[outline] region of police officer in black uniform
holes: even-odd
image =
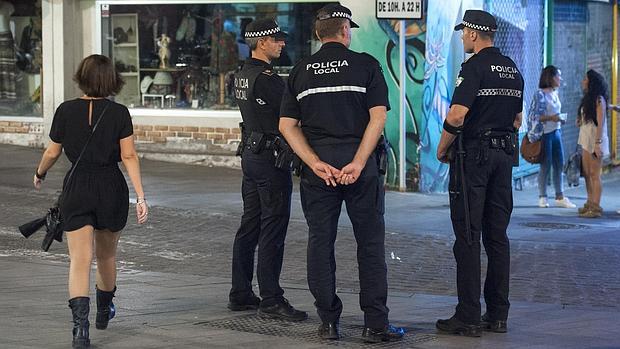
[[[388,321],[386,268],[384,246],[385,233],[384,222],[384,199],[383,178],[379,173],[375,150],[383,129],[389,104],[387,87],[379,62],[368,54],[354,52],[348,49],[351,39],[351,28],[358,27],[351,19],[351,11],[347,8],[336,3],[327,5],[318,11],[315,23],[316,33],[323,45],[317,53],[299,62],[291,71],[285,90],[281,109],[280,130],[295,152],[304,162],[301,172],[301,196],[302,206],[309,228],[307,267],[308,282],[322,323],[319,329],[319,337],[326,339],[339,339],[339,318],[342,311],[342,303],[335,291],[335,273],[336,267],[334,245],[342,202],[346,203],[347,211],[352,223],[357,244],[360,286],[360,305],[364,313],[365,325],[362,336],[366,342],[377,342],[402,338],[404,331],[391,326]]]
[[[467,10],[461,23],[454,30],[463,30],[462,37],[465,52],[475,54],[462,65],[437,152],[438,159],[444,162],[450,162],[450,180],[449,184],[451,217],[456,239],[453,249],[457,265],[457,280],[458,302],[454,316],[446,320],[438,320],[436,326],[439,330],[469,336],[480,336],[482,329],[505,333],[509,306],[508,295],[510,258],[509,243],[506,232],[513,206],[512,195],[512,174],[513,158],[516,154],[515,132],[520,126],[523,101],[523,79],[514,62],[493,46],[494,33],[498,30],[495,18],[489,13],[478,10]],[[480,289],[481,268],[480,259],[480,239],[481,235],[488,259],[487,274],[484,287],[486,311],[481,320]]]
[[[275,168],[276,139],[278,135],[279,110],[284,86],[282,78],[277,75],[269,63],[280,56],[286,35],[280,28],[276,22],[270,19],[260,19],[247,24],[245,38],[252,51],[252,57],[246,60],[242,68],[234,77],[235,96],[243,118],[241,152],[243,176],[242,191],[244,210],[241,223],[234,240],[232,268],[232,286],[229,296],[228,308],[234,311],[253,309],[258,309],[258,315],[298,321],[307,319],[307,313],[294,309],[283,296],[283,290],[278,283],[282,267],[285,238],[290,215],[292,184],[290,168]],[[258,244],[257,275],[261,300],[252,291],[254,254]]]

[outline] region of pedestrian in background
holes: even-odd
[[[47,172],[56,162],[63,150],[72,164],[78,163],[72,175],[68,174],[63,183],[63,197],[59,207],[64,231],[67,237],[70,260],[69,279],[69,303],[73,316],[73,348],[89,348],[90,273],[94,249],[97,261],[96,286],[97,308],[96,329],[105,329],[116,312],[112,300],[116,290],[116,252],[121,230],[125,227],[128,218],[129,198],[126,180],[117,164],[122,160],[136,193],[136,213],[138,224],[146,223],[148,212],[142,185],[138,157],[134,146],[132,121],[127,108],[106,98],[119,92],[124,84],[110,59],[101,55],[92,55],[85,58],[78,67],[74,79],[84,93],[82,97],[63,102],[56,110],[49,135],[51,139],[35,172],[33,181],[35,188],[40,189]]]
[[[603,76],[594,70],[589,70],[582,81],[582,88],[584,92],[578,111],[577,125],[579,129],[578,143],[582,148],[582,166],[585,178],[587,194],[587,200],[582,208],[578,210],[580,217],[596,218],[601,216],[603,211],[600,205],[602,190],[601,176],[603,159],[609,155],[609,142],[607,132],[607,112],[608,88]]]
[[[534,125],[539,122],[543,124],[542,145],[544,153],[541,160],[538,178],[539,197],[538,206],[542,208],[549,207],[547,199],[547,183],[551,172],[553,174],[552,179],[555,191],[555,205],[560,207],[569,208],[573,208],[577,207],[563,194],[563,178],[562,173],[564,162],[564,152],[563,147],[561,125],[566,122],[565,114],[561,114],[561,102],[558,95],[558,89],[562,83],[561,71],[553,65],[549,65],[542,70],[539,82],[539,88],[535,93],[533,97],[528,118],[530,125]]]
[[[405,330],[389,325],[387,301],[387,270],[385,260],[384,184],[376,154],[377,145],[384,127],[389,104],[387,87],[379,61],[367,54],[349,50],[353,28],[359,27],[352,20],[351,10],[337,3],[331,3],[318,10],[315,22],[315,33],[323,45],[317,53],[300,61],[291,71],[285,88],[280,115],[280,130],[295,152],[304,162],[301,172],[301,203],[309,228],[307,266],[308,282],[321,322],[318,332],[320,339],[339,339],[339,320],[344,306],[336,293],[336,263],[334,245],[336,239],[341,208],[344,200],[352,224],[357,245],[357,259],[359,267],[360,295],[360,306],[364,314],[364,328],[361,335],[364,341],[374,343],[402,338]]]

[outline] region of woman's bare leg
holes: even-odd
[[[587,202],[593,202],[592,199],[591,189],[590,172],[590,163],[591,157],[589,153],[583,149],[582,154],[582,165],[586,187],[587,197]]]
[[[88,297],[90,288],[90,271],[93,253],[93,228],[90,224],[73,231],[66,232],[70,258],[69,281],[69,298],[72,299],[76,297]]]
[[[591,193],[593,202],[600,206],[600,204],[602,193],[602,184],[601,180],[602,164],[602,159],[597,158],[593,158],[591,163],[591,167],[590,171],[591,175]]]
[[[112,291],[116,285],[116,255],[117,247],[120,236],[120,232],[111,232],[107,230],[95,230],[95,250],[97,261],[96,283],[98,288],[103,291]]]
[[[597,158],[593,157],[591,153],[583,151],[582,160],[585,173],[587,194],[588,196],[588,201],[597,205],[600,205],[602,190],[601,179],[602,159]]]

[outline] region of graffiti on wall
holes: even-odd
[[[368,52],[380,62],[384,70],[384,75],[388,85],[391,110],[389,111],[384,133],[390,144],[390,155],[388,173],[386,180],[388,186],[393,188],[398,187],[399,179],[398,161],[400,156],[399,151],[400,132],[399,122],[400,118],[399,93],[401,86],[399,79],[400,73],[400,49],[399,45],[400,21],[390,20],[379,20],[375,18],[374,2],[366,1],[362,2],[349,0],[341,3],[351,9],[354,17],[360,28],[354,30],[351,50]],[[424,65],[426,26],[425,21],[407,21],[407,25],[404,29],[406,41],[406,99],[405,104],[406,146],[406,184],[408,190],[419,190],[420,166],[420,156],[419,152],[420,142],[419,126],[423,120],[422,95],[422,88],[424,81]]]
[[[485,9],[496,16],[500,30],[496,38],[496,44],[504,54],[514,58],[526,78],[526,96],[532,93],[542,64],[543,32],[543,0],[531,0],[526,4],[519,0],[448,0],[444,1],[425,1],[423,21],[408,21],[405,29],[406,41],[406,104],[405,108],[406,136],[406,189],[424,192],[443,192],[447,189],[448,166],[436,160],[436,150],[441,135],[443,122],[447,115],[456,79],[465,56],[459,32],[453,31],[466,9]],[[389,96],[392,109],[388,113],[385,133],[390,143],[390,163],[386,184],[397,188],[399,181],[398,175],[399,145],[399,92],[401,85],[399,78],[399,36],[401,28],[398,21],[376,19],[374,2],[366,1],[343,0],[342,4],[352,9],[353,16],[361,27],[353,32],[352,50],[367,52],[379,60],[383,67],[389,90]],[[521,166],[515,169],[514,173],[529,173],[531,165],[522,162]]]
[[[439,162],[436,158],[436,151],[442,131],[442,126],[448,112],[456,78],[460,70],[460,66],[464,59],[464,55],[459,33],[454,33],[454,25],[459,22],[465,9],[482,8],[482,0],[453,0],[453,6],[445,6],[445,3],[435,2],[429,2],[428,6],[425,69],[423,91],[423,123],[420,128],[420,169],[421,173],[420,186],[420,192],[432,192],[445,191],[447,187],[448,175],[448,165]]]

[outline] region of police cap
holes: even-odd
[[[324,20],[332,18],[344,18],[349,20],[351,28],[356,28],[360,27],[352,20],[352,13],[347,7],[343,6],[338,3],[330,3],[320,9],[317,13],[316,20]]]
[[[245,36],[246,40],[248,38],[273,37],[277,39],[283,39],[287,37],[287,34],[283,31],[281,29],[275,20],[271,19],[263,18],[265,19],[258,19],[251,22],[246,26]]]
[[[472,29],[484,32],[493,32],[497,31],[497,24],[495,18],[489,13],[485,11],[479,10],[467,10],[464,15],[462,23],[458,24],[454,29],[456,31],[461,30],[466,27]]]

